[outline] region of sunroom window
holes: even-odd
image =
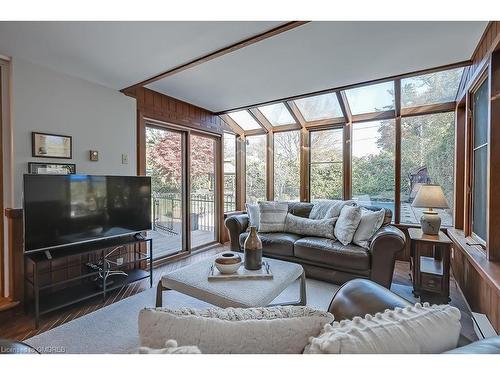
[[[394,101],[394,82],[391,81],[373,85],[359,87],[345,91],[350,110],[353,115],[377,112],[389,110],[394,110],[395,106]]]
[[[303,116],[305,121],[309,122],[334,118],[343,117],[343,115],[336,94],[332,93],[309,97],[295,100],[294,102]]]
[[[259,107],[258,109],[266,118],[273,127],[276,127],[286,125],[295,124],[295,122],[289,111],[287,110],[286,106],[282,103],[273,104]]]
[[[403,108],[417,106],[442,103],[455,101],[455,99],[463,71],[463,67],[454,69],[443,71],[407,78],[401,80],[401,104]]]
[[[245,131],[259,129],[261,129],[261,126],[259,124],[252,116],[248,111],[244,110],[235,112],[227,114],[237,123],[238,127],[239,126]]]
[[[352,196],[359,204],[364,205],[378,206],[391,209],[394,214],[395,171],[394,167],[395,161],[395,120],[385,120],[383,121],[377,121],[353,124],[352,135]]]

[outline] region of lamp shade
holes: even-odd
[[[414,200],[412,204],[413,207],[422,208],[449,208],[446,198],[440,185],[430,184],[423,184],[416,195]]]

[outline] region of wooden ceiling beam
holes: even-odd
[[[221,119],[237,134],[240,136],[244,135],[244,131],[231,117],[226,114],[222,115],[220,115]]]
[[[258,108],[253,108],[249,110],[250,115],[257,121],[260,126],[267,130],[267,132],[271,132],[273,131],[273,127],[272,125],[262,113]]]
[[[339,104],[342,112],[345,119],[347,123],[352,123],[352,114],[346,95],[344,91],[337,91],[336,93]]]
[[[285,101],[284,104],[287,108],[294,119],[302,128],[305,128],[307,123],[302,114],[296,105],[293,101]]]
[[[401,117],[406,117],[424,115],[440,113],[447,112],[455,111],[456,106],[456,102],[445,102],[447,103],[432,104],[428,105],[424,105],[416,107],[404,108],[401,109]]]
[[[291,21],[264,32],[230,45],[207,54],[175,67],[164,72],[125,88],[120,91],[125,92],[137,87],[142,87],[154,82],[179,73],[228,54],[262,41],[285,32],[303,25],[311,21]]]

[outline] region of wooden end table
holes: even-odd
[[[449,295],[450,261],[451,241],[446,234],[440,231],[438,235],[430,235],[424,234],[420,228],[409,228],[408,231],[411,241],[411,264],[413,287],[413,294],[417,297],[421,297],[421,300],[430,298],[429,302],[442,303],[448,303],[450,300]]]

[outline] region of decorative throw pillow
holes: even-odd
[[[258,202],[260,215],[258,232],[283,232],[284,230],[285,222],[288,211],[288,204],[285,202],[264,201],[262,202]]]
[[[343,206],[354,203],[352,201],[334,200],[320,200],[315,202],[313,207],[308,218],[317,220],[318,219],[330,218],[339,217],[340,213]]]
[[[246,207],[247,213],[249,217],[249,227],[252,226],[256,227],[259,231],[260,213],[258,204],[252,204],[246,203]]]
[[[294,233],[306,236],[311,236],[327,238],[331,239],[335,239],[334,232],[334,226],[337,218],[332,218],[315,220],[313,219],[296,216],[289,213],[286,218],[285,227],[285,231],[290,233]]]
[[[199,309],[184,308],[176,310],[164,308],[147,308],[140,311],[139,318],[139,333],[141,345],[153,348],[159,348],[163,346],[167,338],[175,339],[180,345],[196,345],[204,354],[229,354],[233,353],[246,354],[300,354],[303,350],[308,341],[309,337],[318,335],[323,327],[333,321],[333,315],[329,313],[302,306],[277,306],[275,307],[249,308],[221,308]]]
[[[374,316],[366,315],[364,319],[360,317],[327,325],[319,336],[315,338],[310,338],[309,343],[304,350],[304,354],[318,354],[322,353],[335,354],[437,354],[456,348],[461,330],[460,317],[460,312],[457,308],[447,305],[435,305],[431,307],[428,303],[422,304],[418,303],[413,306],[391,310],[387,310],[383,313],[378,313]]]
[[[357,245],[367,249],[369,248],[371,239],[382,225],[384,220],[385,214],[385,208],[377,211],[372,211],[365,208],[361,208],[361,219],[357,229],[353,237],[352,242]]]
[[[341,210],[339,217],[335,225],[334,232],[335,237],[344,245],[347,245],[352,242],[353,237],[360,222],[361,218],[361,208],[358,206],[353,206],[345,205]]]
[[[137,349],[137,354],[202,354],[198,347],[194,346],[179,346],[175,340],[167,340],[163,348],[157,349],[146,347],[141,347]]]

